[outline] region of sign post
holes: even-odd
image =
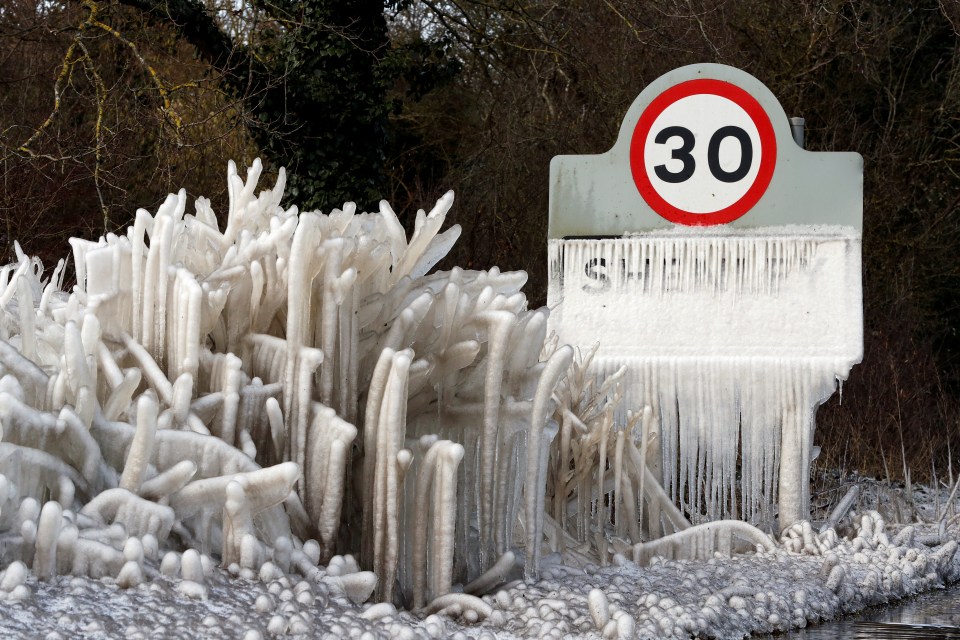
[[[629,108],[614,146],[602,155],[556,156],[551,163],[549,238],[551,327],[564,342],[585,348],[601,342],[593,364],[596,375],[606,375],[626,364],[623,410],[652,406],[659,417],[665,489],[694,521],[733,516],[781,528],[809,516],[809,469],[816,407],[827,399],[862,356],[860,245],[862,222],[862,158],[856,153],[808,152],[795,143],[788,118],[773,94],[750,74],[724,65],[706,64],[679,68],[650,83]]]

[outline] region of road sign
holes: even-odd
[[[771,91],[750,74],[724,65],[704,64],[678,68],[651,82],[629,107],[614,146],[602,155],[557,156],[551,161],[548,242],[550,328],[564,342],[587,350],[600,341],[589,370],[600,379],[626,367],[620,382],[622,412],[650,404],[659,420],[664,487],[694,517],[739,517],[782,527],[809,517],[809,472],[816,407],[827,399],[863,355],[861,264],[863,161],[858,153],[806,151],[795,141],[787,115]]]
[[[740,217],[754,206],[768,187],[776,165],[777,149],[776,138],[770,119],[755,98],[741,88],[729,82],[711,79],[694,79],[675,85],[657,96],[640,116],[631,140],[630,163],[634,181],[642,197],[655,212],[673,223],[695,226],[725,224]]]
[[[617,140],[609,151],[601,154],[556,156],[551,162],[548,238],[606,237],[707,225],[720,229],[769,228],[795,224],[841,226],[860,231],[862,224],[862,156],[851,152],[810,152],[795,144],[787,115],[772,92],[751,74],[725,65],[703,64],[678,68],[651,82],[632,103],[625,116]]]

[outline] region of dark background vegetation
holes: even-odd
[[[95,237],[124,228],[138,207],[154,210],[167,192],[185,186],[192,195],[209,195],[219,211],[225,210],[225,162],[232,157],[242,166],[261,155],[272,173],[282,163],[291,174],[287,199],[305,209],[327,210],[351,199],[369,210],[383,196],[411,223],[415,212],[452,187],[458,194],[452,217],[465,231],[446,266],[520,268],[531,274],[526,294],[535,305],[545,302],[545,240],[549,159],[556,154],[603,152],[612,145],[627,107],[650,80],[680,65],[713,61],[742,68],[766,83],[790,114],[806,117],[809,150],[856,150],[865,157],[864,282],[866,355],[838,396],[820,411],[817,439],[823,444],[822,464],[896,478],[909,466],[915,479],[951,474],[950,452],[960,451],[960,265],[960,77],[958,0],[387,0],[5,0],[0,6],[0,252],[10,261],[15,239],[50,265],[67,252],[67,236]]]

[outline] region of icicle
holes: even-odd
[[[53,500],[45,503],[41,511],[37,527],[36,540],[36,550],[33,565],[33,570],[39,580],[47,580],[52,578],[56,575],[57,555],[57,540],[60,534],[62,523],[62,506]]]
[[[420,464],[420,470],[416,483],[415,525],[413,529],[413,557],[412,561],[413,581],[413,609],[422,608],[429,597],[435,597],[450,591],[452,583],[455,499],[457,469],[464,453],[463,446],[447,441],[438,441],[431,445]],[[432,542],[433,552],[429,564],[427,558],[428,541]],[[433,489],[434,499],[432,509],[428,503],[431,486]],[[432,510],[432,518],[427,517]]]
[[[500,420],[499,413],[505,361],[507,354],[507,342],[513,323],[517,320],[514,315],[505,311],[490,311],[480,315],[478,319],[488,325],[488,361],[484,385],[485,390],[482,429],[480,439],[480,481],[482,486],[494,487],[495,452],[497,432]],[[493,492],[486,491],[481,494],[479,519],[480,523],[481,566],[484,571],[495,561],[493,557]]]
[[[145,475],[147,465],[152,455],[158,412],[158,406],[156,398],[152,393],[144,393],[137,402],[137,428],[126,461],[120,481],[120,487],[135,493],[139,492]]]
[[[526,478],[524,482],[526,499],[525,516],[527,531],[526,547],[528,556],[524,571],[527,580],[535,579],[539,571],[539,560],[542,541],[544,506],[543,488],[546,474],[547,452],[542,448],[549,401],[558,380],[565,375],[573,358],[573,347],[565,346],[556,351],[547,363],[534,398],[527,444]]]
[[[409,451],[405,456],[400,448],[405,436],[405,408],[407,377],[411,361],[411,351],[402,351],[393,355],[386,381],[383,402],[376,431],[377,440],[369,455],[376,455],[376,468],[374,478],[372,536],[374,573],[381,578],[377,588],[379,597],[386,602],[392,599],[397,561],[398,535],[397,506],[401,482],[400,475],[408,464]]]
[[[860,357],[861,327],[858,305],[847,304],[848,286],[859,281],[859,236],[844,228],[798,226],[784,229],[704,229],[651,232],[622,238],[549,240],[551,326],[564,341],[585,346],[600,336],[602,345],[591,365],[591,372],[600,380],[622,365],[629,367],[616,419],[622,423],[626,412],[649,403],[659,421],[664,489],[695,521],[737,517],[772,527],[777,499],[781,500],[781,518],[803,517],[810,502],[801,476],[809,464],[814,409]],[[554,498],[554,515],[562,514],[561,500]],[[825,322],[838,329],[836,336],[823,330]],[[797,314],[787,322],[782,321],[784,312]],[[561,431],[561,451],[568,446]]]
[[[317,403],[313,411],[314,415],[308,439],[310,454],[306,461],[305,476],[305,505],[311,518],[316,522],[321,546],[321,557],[325,559],[332,555],[336,539],[345,486],[344,486],[349,447],[357,435],[356,427],[339,418],[333,410]]]

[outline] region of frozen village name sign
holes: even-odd
[[[563,342],[586,348],[600,342],[593,366],[597,375],[608,375],[625,366],[623,410],[651,405],[658,417],[664,488],[694,521],[737,517],[769,527],[787,525],[809,516],[809,475],[815,412],[862,357],[861,231],[862,227],[862,158],[858,153],[809,153],[794,141],[785,112],[771,92],[751,75],[725,65],[705,64],[679,68],[652,82],[630,106],[613,149],[600,155],[556,156],[551,163],[549,215],[550,323]]]

